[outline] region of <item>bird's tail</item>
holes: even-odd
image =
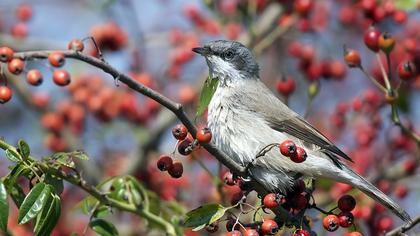
[[[348,174],[352,177],[344,177],[343,181],[359,189],[364,193],[370,197],[383,205],[389,209],[393,212],[405,222],[411,222],[412,220],[408,213],[389,197],[361,176],[346,166],[342,167],[347,169],[346,174]]]

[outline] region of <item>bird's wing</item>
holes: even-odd
[[[353,160],[349,157],[332,143],[332,142],[306,121],[301,118],[297,116],[293,116],[282,120],[277,119],[274,117],[265,117],[267,122],[271,128],[280,132],[283,132],[291,135],[308,143],[313,144],[321,148],[321,150],[327,154],[336,163],[334,159],[337,155],[347,160],[351,161]]]
[[[251,101],[245,101],[252,110],[257,111],[261,114],[271,128],[277,131],[286,133],[299,139],[309,144],[313,144],[319,147],[323,153],[324,153],[339,167],[341,166],[340,157],[352,162],[352,159],[337,147],[326,137],[310,124],[299,116],[299,115],[291,110],[274,95],[262,82],[257,80],[251,89],[245,89],[248,91],[242,91],[242,98],[246,97],[246,100],[253,100]]]

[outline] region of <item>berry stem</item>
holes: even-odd
[[[375,85],[377,87],[383,92],[386,93],[387,91],[387,89],[382,85],[374,78],[364,69],[362,65],[361,64],[358,68],[364,73],[366,77],[370,79]]]
[[[387,93],[388,92],[392,90],[392,89],[389,79],[388,75],[385,69],[379,53],[376,53],[376,57],[382,73],[384,80],[386,88]]]

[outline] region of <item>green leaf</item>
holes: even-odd
[[[63,180],[57,177],[47,174],[46,175],[44,181],[47,184],[51,185],[54,189],[55,193],[59,194],[58,195],[62,193],[64,188]]]
[[[98,202],[99,201],[90,196],[89,196],[82,200],[82,202],[80,204],[81,209],[84,214],[89,215],[93,212],[92,211],[96,206]]]
[[[72,168],[75,168],[75,164],[73,160],[68,153],[64,152],[60,152],[53,154],[52,158],[58,163],[58,164]]]
[[[89,158],[87,154],[83,151],[77,150],[79,151],[75,151],[71,153],[73,157],[77,158],[81,160],[89,160]]]
[[[27,174],[32,173],[25,165],[21,164],[16,164],[18,165],[15,165],[9,174],[9,181],[16,181],[17,177],[23,175],[28,177],[29,175]]]
[[[209,76],[206,80],[200,94],[199,102],[196,114],[197,117],[202,115],[206,109],[210,102],[217,88],[217,85],[219,80],[217,79],[213,79]]]
[[[20,158],[20,156],[19,156],[14,152],[9,149],[8,149],[6,150],[5,151],[6,157],[11,161],[17,163],[21,161]]]
[[[114,225],[110,222],[103,219],[93,219],[89,224],[90,227],[97,233],[102,236],[117,236],[118,234],[118,232]]]
[[[405,10],[413,10],[417,8],[417,0],[396,0],[394,1],[396,9]]]
[[[229,208],[226,208],[219,204],[208,204],[199,207],[191,211],[186,214],[187,217],[184,223],[185,228],[186,227],[194,227],[193,231],[197,231],[214,222],[221,218]]]
[[[46,204],[40,214],[38,214],[34,229],[35,235],[50,235],[52,231],[56,225],[60,217],[61,211],[61,201],[59,196],[55,194],[51,193],[50,193],[47,202],[46,200]]]
[[[108,206],[102,205],[97,208],[93,214],[94,217],[98,218],[102,218],[108,216],[111,211],[110,207]]]
[[[37,216],[38,213],[42,210],[47,199],[49,194],[53,191],[53,187],[44,183],[40,182],[33,187],[24,200],[19,210],[18,221],[19,224],[23,224],[27,222]]]
[[[7,230],[7,226],[9,211],[9,204],[7,198],[7,194],[5,185],[0,180],[0,229],[6,232]]]
[[[29,157],[30,153],[30,149],[28,144],[23,140],[19,140],[18,143],[19,152],[25,160],[26,159]]]
[[[18,208],[20,207],[23,202],[25,198],[25,194],[21,187],[17,184],[15,180],[11,180],[8,178],[7,177],[4,181],[5,186],[7,191]]]

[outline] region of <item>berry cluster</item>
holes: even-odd
[[[283,141],[279,146],[280,152],[283,156],[289,157],[292,161],[296,163],[300,163],[305,161],[307,157],[307,153],[306,152],[302,147],[296,146],[296,145],[293,141],[289,140],[285,140],[287,141]]]
[[[196,140],[193,140],[186,127],[181,124],[177,124],[172,130],[172,134],[177,141],[178,139],[177,145],[177,149],[179,154],[186,156],[190,155],[193,151],[197,144],[203,144],[211,142],[212,134],[210,129],[206,127],[202,127],[197,131],[196,136]],[[173,162],[172,158],[166,155],[162,155],[157,162],[157,166],[160,171],[168,171],[171,177],[176,178],[181,178],[183,171],[183,167],[182,163],[177,161]]]
[[[356,204],[355,200],[352,196],[348,195],[343,195],[338,201],[338,207],[341,211],[338,215],[332,214],[327,215],[323,220],[323,227],[327,230],[331,232],[336,231],[340,226],[344,228],[350,227],[353,223],[354,221],[354,217],[351,211],[355,208]]]

